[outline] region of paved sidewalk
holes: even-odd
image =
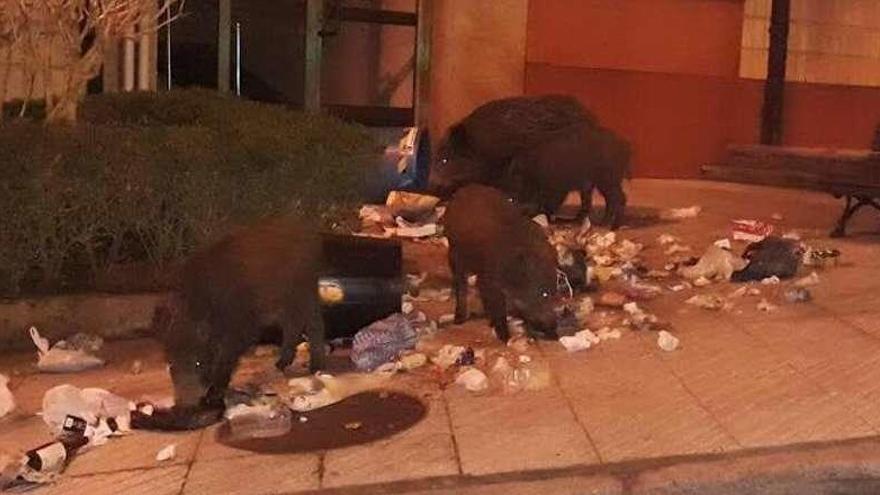
[[[730,218],[767,219],[781,213],[780,230],[798,229],[808,242],[841,249],[842,264],[820,272],[820,284],[812,288],[813,303],[781,305],[771,314],[756,310],[757,299],[740,301],[731,312],[712,312],[681,303],[694,292],[670,293],[641,305],[670,322],[682,346],[671,354],[658,349],[655,332],[631,332],[581,353],[568,354],[557,342],[542,342],[528,352],[549,367],[553,381],[541,391],[475,396],[454,385],[444,386],[428,368],[394,378],[389,387],[416,396],[427,405],[427,416],[411,428],[374,443],[326,451],[272,456],[232,449],[216,442],[216,429],[184,434],[136,433],[76,457],[59,483],[32,493],[104,494],[293,493],[320,490],[332,493],[700,493],[697,487],[713,487],[711,493],[756,493],[827,493],[814,487],[851,493],[879,493],[880,489],[872,480],[880,469],[880,265],[878,246],[880,223],[873,212],[865,211],[853,222],[848,240],[827,239],[841,206],[833,198],[803,192],[699,182],[637,180],[628,187],[636,217],[659,208],[701,205],[704,211],[696,219],[634,227],[619,235],[655,247],[658,234],[672,232],[698,253],[715,239],[729,235]],[[64,376],[34,374],[32,353],[0,356],[0,372],[10,374],[19,411],[0,421],[0,452],[28,448],[50,439],[38,416],[44,391],[60,383],[102,387],[129,398],[169,395],[170,384],[158,345],[150,340],[111,343],[112,358],[105,369]],[[416,245],[407,247],[407,269],[429,271],[429,281],[441,286],[450,283],[441,247]],[[443,332],[446,341],[497,346],[482,319]],[[154,461],[157,450],[170,443],[177,443],[177,457],[163,465]],[[450,311],[451,303],[432,303],[422,308],[433,317]],[[128,372],[133,359],[144,361],[144,372],[135,376]],[[838,481],[808,485],[802,483],[830,477]],[[734,287],[728,284],[709,289],[730,293]]]

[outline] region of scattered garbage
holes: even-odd
[[[514,337],[508,340],[507,346],[517,352],[522,353],[526,352],[529,348],[530,343],[530,339],[525,335]]]
[[[391,191],[388,195],[386,201],[386,205],[391,216],[397,217],[401,217],[406,220],[412,222],[418,221],[434,213],[439,202],[440,198],[433,196],[401,191]]]
[[[276,398],[275,403],[240,404],[227,408],[224,414],[228,424],[231,437],[237,439],[268,438],[277,437],[288,433],[292,427],[292,411]]]
[[[733,273],[743,269],[746,265],[746,261],[727,250],[715,245],[708,247],[702,256],[696,264],[692,266],[686,266],[679,269],[679,273],[686,279],[693,281],[703,278],[708,279],[729,280]]]
[[[746,219],[733,220],[732,236],[734,240],[738,240],[755,243],[760,241],[771,235],[774,229],[773,225],[756,220]]]
[[[455,319],[455,315],[451,313],[446,314],[440,315],[437,321],[440,326],[445,326],[453,323]]]
[[[726,308],[729,304],[722,298],[720,296],[707,294],[698,294],[685,301],[686,304],[693,305],[704,309],[713,310],[720,310]]]
[[[666,220],[675,220],[693,218],[697,217],[702,210],[701,206],[695,206],[680,208],[674,208],[665,210],[660,213],[660,218]]]
[[[766,299],[762,299],[757,305],[757,309],[760,311],[767,312],[775,311],[777,308],[776,306],[772,304]]]
[[[622,338],[622,331],[619,329],[611,329],[606,327],[599,330],[596,335],[601,341],[612,340],[617,340]]]
[[[776,221],[780,221],[784,220],[784,218],[782,214],[780,213],[773,213],[770,218]]]
[[[610,291],[602,293],[596,302],[596,304],[600,306],[611,307],[622,307],[627,301],[627,297],[623,294],[616,292]]]
[[[796,287],[806,287],[816,285],[820,282],[818,272],[813,271],[810,275],[801,278],[795,281],[793,284]]]
[[[132,375],[138,375],[142,373],[143,369],[144,366],[142,361],[140,360],[134,360],[129,370]]]
[[[470,347],[466,347],[459,355],[455,362],[456,365],[461,366],[474,366],[476,359],[474,349]]]
[[[598,343],[602,340],[587,328],[571,336],[566,336],[560,337],[559,342],[569,352],[577,352],[589,349],[593,345]]]
[[[89,351],[74,347],[61,340],[50,348],[48,340],[40,336],[39,331],[34,327],[30,327],[29,332],[31,338],[38,350],[38,360],[37,367],[40,371],[50,373],[65,373],[81,371],[103,366],[105,364],[103,360],[93,355]],[[90,348],[88,340],[82,343]],[[94,346],[94,340],[90,343]]]
[[[385,363],[395,360],[402,351],[414,348],[418,337],[409,319],[404,314],[394,314],[382,320],[377,321],[361,330],[354,337],[352,347],[351,360],[360,371],[370,371]]]
[[[86,423],[83,419],[68,415],[63,422],[63,430],[59,431],[55,440],[25,452],[24,456],[26,460],[19,475],[25,480],[39,483],[51,481],[63,471],[75,454],[89,443],[89,439],[86,435]]]
[[[352,421],[354,422],[349,422],[343,425],[346,430],[352,431],[360,429],[362,426],[362,422],[358,421]]]
[[[674,244],[679,242],[678,238],[672,235],[668,234],[661,234],[658,238],[658,243],[662,246],[669,244]]]
[[[731,281],[740,282],[762,280],[769,277],[776,276],[782,279],[793,277],[801,263],[804,250],[798,242],[777,237],[768,237],[760,241],[750,244],[746,249],[743,257],[748,260],[748,265],[743,269],[737,272],[731,277]]]
[[[550,226],[549,220],[545,214],[540,214],[532,218],[532,221],[539,225],[541,227],[547,230]]]
[[[435,365],[444,370],[456,364],[466,349],[462,346],[450,345],[448,344],[443,346],[431,360]]]
[[[840,251],[836,249],[825,249],[808,247],[804,252],[802,256],[802,262],[805,266],[824,267],[831,261],[836,264],[838,262],[841,255]]]
[[[654,324],[658,323],[658,318],[654,315],[646,312],[639,307],[634,301],[623,306],[624,311],[628,314],[628,319],[624,321],[635,329],[638,330],[649,330]]]
[[[725,239],[721,239],[714,241],[713,245],[722,249],[730,250],[732,247],[730,240],[727,238],[723,238]]]
[[[476,368],[469,368],[462,371],[456,378],[456,383],[465,387],[466,390],[473,392],[481,392],[487,390],[489,386],[489,380],[485,373]]]
[[[676,243],[669,246],[664,252],[668,256],[692,251],[691,248],[692,247]]]
[[[812,295],[808,289],[800,287],[789,290],[785,292],[784,297],[787,302],[791,303],[795,303],[808,302],[812,300]]]
[[[397,228],[385,227],[384,230],[389,233],[398,237],[413,238],[421,238],[439,235],[440,231],[438,224],[434,223],[422,224],[415,224],[407,221],[400,217],[396,217]]]
[[[15,409],[16,405],[13,395],[8,386],[9,380],[7,376],[3,374],[0,374],[0,418],[3,418]]]
[[[355,234],[373,237],[389,237],[394,236],[419,239],[439,236],[442,230],[437,223],[444,213],[446,208],[437,206],[439,198],[414,193],[399,191],[392,191],[387,197],[385,205],[363,205],[358,213],[363,225],[367,230]],[[374,231],[379,228],[383,231],[380,235]]]
[[[419,368],[423,366],[427,363],[427,357],[425,354],[416,352],[411,352],[409,353],[404,353],[400,358],[399,362],[401,368],[407,370],[411,370]]]
[[[156,455],[156,461],[163,462],[174,459],[176,456],[176,444],[169,444],[158,451]]]
[[[59,434],[63,429],[65,419],[69,416],[81,418],[90,426],[97,426],[101,418],[111,418],[120,425],[120,429],[124,431],[129,421],[131,406],[130,401],[103,389],[97,388],[89,388],[81,389],[69,384],[64,384],[52,388],[45,393],[42,402],[42,418],[53,434]]]
[[[670,333],[666,331],[660,331],[658,334],[657,345],[663,350],[669,352],[675,351],[678,347],[680,343],[679,339]]]

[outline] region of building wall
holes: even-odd
[[[525,92],[532,94],[559,92],[574,94],[597,113],[602,122],[629,138],[635,147],[634,172],[637,176],[664,177],[697,177],[701,165],[722,159],[727,144],[758,142],[763,82],[739,78],[744,9],[742,0],[553,0],[529,2]],[[793,145],[867,148],[880,115],[880,89],[859,87],[790,83],[786,95],[784,144]]]
[[[434,0],[431,75],[431,134],[437,139],[450,124],[466,115],[474,108],[485,101],[502,97],[522,94],[524,90],[526,35],[528,0]]]

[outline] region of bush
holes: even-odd
[[[358,202],[366,164],[376,156],[375,144],[363,130],[323,115],[308,115],[277,107],[227,98],[205,91],[178,91],[162,94],[104,95],[87,99],[81,111],[82,121],[74,126],[48,126],[22,119],[0,125],[0,160],[6,172],[0,180],[0,205],[5,213],[0,222],[0,288],[6,293],[82,288],[112,265],[146,261],[159,268],[182,258],[196,245],[223,232],[231,224],[247,223],[264,216],[294,211],[329,222],[335,222]]]

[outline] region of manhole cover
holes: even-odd
[[[367,443],[396,434],[411,427],[426,415],[426,407],[421,401],[408,395],[392,392],[371,391],[354,395],[337,404],[305,413],[294,413],[292,428],[287,434],[278,437],[241,440],[231,439],[228,425],[224,424],[218,429],[217,438],[219,443],[233,448],[268,454],[282,454],[326,450]],[[307,418],[303,422],[300,417]]]

